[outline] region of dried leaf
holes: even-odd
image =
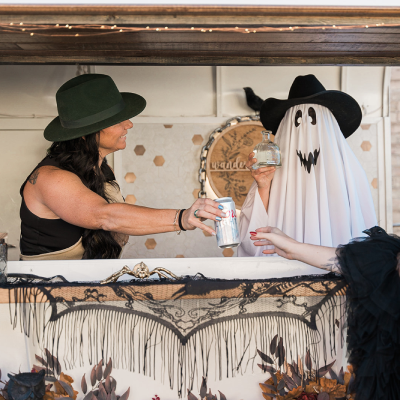
[[[318,394],[317,399],[318,400],[330,400],[330,398],[329,394],[325,392],[322,392]]]
[[[90,391],[90,393],[89,391],[83,399],[84,400],[93,400],[94,396],[95,397],[93,393],[93,392]]]
[[[111,394],[111,400],[116,400],[115,389],[112,389]]]
[[[91,377],[91,383],[92,387],[94,387],[96,383],[96,366],[94,366],[91,372],[90,379]]]
[[[128,388],[128,390],[121,396],[120,396],[119,400],[127,400],[129,396],[130,392],[130,388]]]
[[[96,377],[97,381],[101,381],[101,380],[103,376],[102,359],[97,366],[96,371]]]
[[[48,376],[48,375],[45,377],[45,381],[52,382],[54,383],[58,380],[53,376]]]
[[[268,373],[272,374],[276,373],[276,369],[271,366],[262,364],[256,364],[265,372],[270,372]]]
[[[331,367],[332,367],[336,360],[334,361],[328,365],[325,366],[321,368],[317,371],[317,377],[322,378],[320,377],[324,377]]]
[[[339,372],[338,380],[338,384],[339,383],[343,385],[345,384],[344,379],[344,373],[343,368],[342,366]]]
[[[107,395],[107,400],[111,400],[111,393],[110,393],[108,394]]]
[[[72,386],[72,384],[74,381],[71,377],[63,373],[62,374],[61,372],[59,380],[60,378],[60,380],[69,384]]]
[[[303,376],[304,374],[304,370],[302,361],[299,355],[298,360],[298,372],[300,376]]]
[[[292,365],[296,374],[299,374],[299,370],[297,365],[295,361],[293,359],[292,364]]]
[[[263,361],[269,364],[273,364],[274,363],[272,359],[267,355],[263,353],[259,350],[257,350],[257,351],[259,355]]]
[[[33,366],[33,370],[34,368],[36,372],[40,372],[42,370],[47,371],[46,367],[41,367],[34,364]]]
[[[40,362],[43,366],[47,367],[48,365],[46,361],[41,357],[35,354],[35,356],[36,360]]]
[[[105,380],[104,386],[107,393],[110,394],[112,390],[111,387],[111,383],[110,376],[109,374]]]
[[[116,391],[117,383],[117,381],[115,380],[116,379],[110,376],[111,386],[111,390],[112,390]]]
[[[279,341],[279,343],[277,349],[279,361],[278,362],[279,367],[283,364],[285,357],[285,350],[283,344],[283,338],[281,337]]]
[[[279,385],[278,384],[278,381],[276,376],[275,374],[271,374],[272,379],[275,386]]]
[[[270,344],[270,352],[273,356],[275,354],[277,345],[278,335],[275,335],[275,336],[272,340]]]
[[[291,373],[290,376],[293,380],[295,382],[296,386],[301,386],[301,377],[296,373],[295,369],[292,365],[288,364],[289,369]]]
[[[98,400],[107,400],[107,394],[105,389],[102,383],[100,381],[99,386],[99,391]]]
[[[81,383],[81,387],[83,394],[86,394],[87,390],[87,385],[85,375],[85,373],[82,377]]]
[[[347,388],[348,386],[352,376],[352,374],[348,372],[345,372],[344,375],[344,383],[346,386]]]
[[[308,370],[311,371],[312,367],[312,362],[310,354],[310,350],[308,348],[305,358],[305,363]]]
[[[263,392],[262,394],[265,399],[270,398],[276,398],[276,394],[270,393],[265,393]]]
[[[110,358],[108,363],[107,363],[106,367],[104,371],[104,378],[106,378],[111,374],[112,368],[112,362],[111,358]]]
[[[69,397],[73,398],[74,396],[74,392],[71,386],[67,383],[60,380],[56,381],[59,383],[68,395]]]
[[[333,370],[332,368],[329,368],[328,372],[329,372],[331,379],[336,380],[339,384],[339,378]]]
[[[281,379],[277,387],[278,392],[279,391],[285,387],[285,383],[284,379]]]
[[[205,396],[206,400],[213,400],[214,397],[211,392],[211,388],[210,387],[209,392],[206,396],[206,398]]]
[[[207,393],[207,387],[206,378],[204,377],[202,377],[202,382],[200,390],[200,399],[202,399],[206,397]]]
[[[220,400],[227,400],[226,397],[222,392],[218,391],[220,395]]]
[[[59,375],[61,374],[61,366],[58,360],[55,356],[52,356],[53,360],[53,367],[55,370],[58,376]]]
[[[263,392],[267,392],[268,394],[268,390],[272,391],[273,393],[277,392],[277,390],[275,386],[264,383],[260,383],[259,385],[261,388]]]
[[[49,350],[45,348],[44,350],[45,350],[46,357],[47,361],[47,365],[49,368],[53,370],[54,368],[54,362],[53,357]]]
[[[288,375],[284,373],[285,374],[282,374],[286,385],[289,390],[290,391],[297,387],[293,380]]]
[[[45,391],[46,392],[50,391],[50,389],[51,389],[53,385],[52,384],[48,384],[47,386],[46,384]]]
[[[188,400],[198,400],[197,397],[190,392],[188,388]]]

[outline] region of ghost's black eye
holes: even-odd
[[[295,117],[295,121],[294,122],[296,127],[297,127],[301,124],[302,118],[302,111],[300,110],[299,109],[296,113]]]
[[[312,125],[316,125],[317,121],[316,120],[316,113],[313,107],[310,107],[308,110],[308,114],[311,119],[311,123]]]

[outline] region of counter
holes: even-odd
[[[45,347],[59,359],[62,371],[74,378],[79,400],[83,398],[80,383],[84,373],[89,382],[91,369],[103,358],[105,362],[113,358],[113,376],[118,382],[117,394],[122,394],[129,386],[132,399],[152,399],[156,393],[163,400],[185,397],[189,388],[195,395],[199,393],[202,377],[206,376],[213,393],[223,392],[229,400],[261,398],[259,384],[270,377],[257,364],[264,364],[257,350],[269,355],[271,342],[276,334],[285,346],[285,359],[288,363],[305,357],[307,350],[311,350],[313,360],[320,367],[335,360],[336,373],[346,363],[342,322],[345,284],[343,280],[300,262],[286,260],[279,257],[259,258],[216,258],[176,259],[49,261],[8,262],[8,274],[32,274],[47,278],[59,275],[65,278],[66,282],[34,284],[0,289],[0,355],[2,373],[28,371],[39,361],[35,356],[45,357]],[[179,276],[191,276],[182,282],[160,282],[155,274],[147,281],[131,281],[133,277],[126,275],[120,278],[117,284],[102,286],[97,282],[119,271],[125,264],[131,269],[142,260],[151,270],[162,267]]]

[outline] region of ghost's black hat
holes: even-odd
[[[349,137],[360,125],[362,118],[361,108],[353,97],[343,92],[334,90],[326,90],[324,87],[314,75],[297,76],[290,89],[288,99],[286,100],[281,100],[273,98],[269,98],[264,101],[261,107],[260,114],[260,120],[265,128],[275,134],[287,110],[292,107],[301,104],[318,104],[327,107],[332,113],[336,119],[345,138]]]

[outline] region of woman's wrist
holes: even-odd
[[[181,223],[182,221],[182,226],[184,229],[185,230],[192,230],[196,227],[194,227],[188,223],[189,215],[190,217],[191,208],[184,210],[182,214]]]

